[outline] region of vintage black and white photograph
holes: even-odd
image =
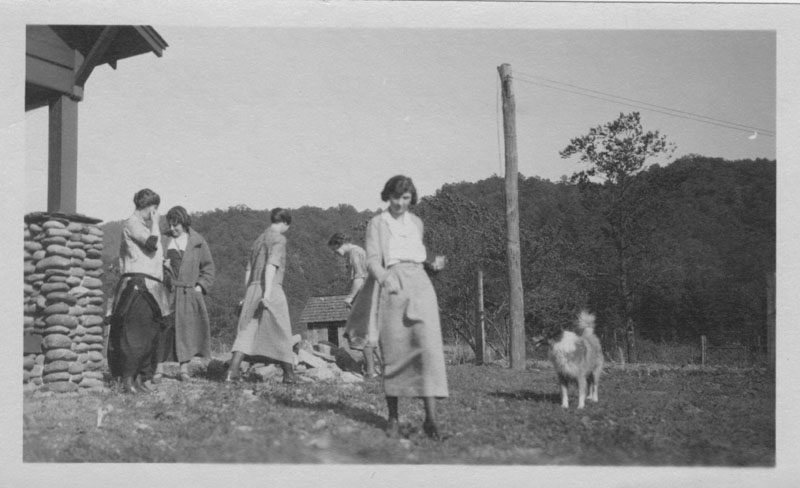
[[[781,169],[797,114],[796,61],[785,62],[796,5],[500,3],[496,2],[313,2],[193,6],[182,12],[129,8],[87,16],[37,1],[27,10],[18,6],[13,27],[14,90],[8,90],[19,164],[8,191],[18,195],[10,214],[9,262],[18,282],[9,285],[8,331],[22,324],[8,355],[14,422],[6,441],[16,445],[17,480],[47,472],[51,478],[84,465],[96,466],[97,482],[138,476],[136,466],[158,470],[140,479],[200,486],[230,469],[244,480],[257,472],[289,486],[363,483],[452,485],[553,483],[610,486],[737,486],[736,482],[787,486],[778,441],[794,431],[780,429],[782,376],[790,382],[792,326],[778,319],[793,300],[778,229],[791,210],[792,170]],[[432,470],[430,477],[408,476],[408,467]],[[604,482],[586,469],[612,468]]]

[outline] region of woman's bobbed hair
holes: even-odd
[[[137,210],[143,209],[152,205],[160,206],[160,198],[158,194],[151,190],[146,188],[139,191],[134,195],[133,200]]]
[[[328,242],[328,245],[330,248],[335,250],[341,247],[343,244],[351,242],[351,238],[349,235],[339,232],[332,235]]]
[[[381,194],[381,199],[385,202],[393,197],[397,198],[408,192],[411,192],[411,205],[416,205],[417,201],[417,191],[411,178],[403,175],[396,175],[387,181]]]
[[[168,224],[175,225],[179,224],[183,226],[184,229],[188,231],[191,225],[191,219],[187,211],[184,207],[180,206],[174,206],[168,211],[166,215],[166,219]]]
[[[271,210],[270,217],[271,223],[284,223],[287,225],[291,225],[292,219],[291,214],[288,210],[278,207]]]

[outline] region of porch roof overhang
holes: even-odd
[[[53,100],[65,95],[76,101],[82,101],[84,86],[95,67],[106,64],[115,69],[117,61],[134,56],[151,52],[160,57],[167,46],[166,42],[151,26],[117,25],[28,25],[26,31],[26,68],[25,111],[47,106]]]
[[[168,43],[151,27],[131,25],[27,25],[26,30],[26,46],[25,107],[26,111],[44,107],[49,107],[48,160],[48,193],[47,212],[76,213],[77,197],[78,119],[78,103],[83,99],[84,87],[95,67],[106,64],[114,68],[119,60],[151,52],[160,58]]]

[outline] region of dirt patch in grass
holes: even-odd
[[[380,381],[349,384],[320,382],[286,386],[275,381],[228,384],[196,377],[189,384],[166,379],[152,395],[125,395],[113,390],[94,394],[33,392],[24,396],[23,458],[24,462],[311,463],[592,465],[775,466],[775,380],[764,370],[680,369],[652,367],[608,368],[600,386],[600,402],[582,410],[562,408],[552,370],[542,363],[533,363],[526,371],[516,372],[497,366],[457,365],[448,368],[451,397],[440,402],[440,416],[447,439],[436,443],[420,432],[424,414],[420,400],[402,399],[400,408],[403,438],[394,439],[384,436],[386,409]]]

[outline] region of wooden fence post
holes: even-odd
[[[635,326],[633,320],[629,318],[627,322],[626,333],[627,358],[629,363],[635,363],[637,358],[636,358],[635,335]]]
[[[701,335],[701,366],[705,366],[706,362],[707,344],[707,340],[706,335]]]
[[[767,331],[767,350],[768,368],[773,371],[776,369],[776,337],[775,333],[776,317],[776,274],[773,272],[768,274],[767,279],[767,315],[766,319]]]
[[[484,311],[483,273],[480,269],[477,271],[476,316],[476,364],[481,365],[485,363],[485,334]]]

